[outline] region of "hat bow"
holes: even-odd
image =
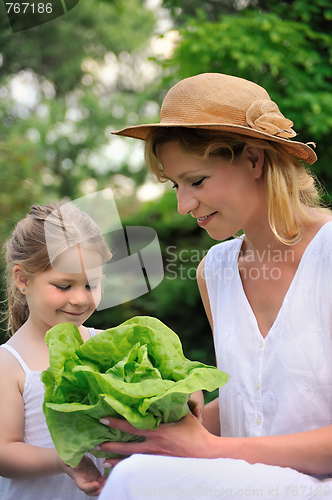
[[[273,135],[285,138],[297,136],[296,132],[292,128],[293,122],[285,117],[280,111],[276,103],[268,99],[263,99],[253,102],[246,112],[246,119],[249,126],[254,129]]]

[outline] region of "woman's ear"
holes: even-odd
[[[265,156],[265,154],[264,149],[248,145],[246,146],[248,157],[252,165],[254,176],[254,178],[258,179],[260,178],[262,174]]]
[[[28,275],[22,266],[16,264],[13,268],[13,275],[16,285],[21,292],[21,293],[26,294],[28,290]]]

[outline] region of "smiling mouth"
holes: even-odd
[[[214,212],[210,214],[203,217],[198,217],[197,220],[201,222],[205,220],[216,213],[218,212]]]
[[[85,311],[83,311],[79,313],[70,312],[66,311],[61,311],[61,312],[74,316],[79,316],[85,313],[83,312]]]

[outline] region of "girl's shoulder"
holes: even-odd
[[[104,331],[105,330],[100,329],[96,329],[93,327],[87,327],[82,325],[79,329],[83,340],[85,342],[96,335]]]
[[[101,329],[89,328],[91,335],[91,337],[98,334],[103,332],[104,330]]]
[[[10,344],[5,342],[0,348],[0,381],[13,387],[18,387],[22,395],[24,390],[25,378],[25,373],[23,368],[16,357],[5,346]]]
[[[14,367],[18,364],[19,364],[13,352],[16,352],[16,349],[12,347],[10,341],[7,341],[0,346],[0,358],[1,362],[0,364],[0,368],[3,368],[4,363],[5,364],[10,366],[12,363]]]

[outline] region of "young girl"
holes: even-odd
[[[111,256],[109,249],[97,226],[87,214],[82,212],[71,203],[61,206],[57,203],[44,206],[33,206],[29,214],[18,223],[6,247],[8,306],[8,332],[13,334],[0,349],[0,398],[1,402],[0,425],[0,500],[80,500],[100,494],[105,478],[90,457],[85,456],[77,468],[72,469],[63,462],[54,448],[43,412],[44,387],[40,379],[40,373],[49,366],[48,349],[44,339],[47,330],[62,322],[72,322],[78,327],[84,342],[97,332],[92,328],[86,328],[83,324],[93,313],[100,300],[100,285],[102,274],[102,266]]]
[[[170,180],[176,190],[180,214],[193,216],[212,238],[223,242],[213,246],[198,268],[198,282],[203,302],[213,331],[218,367],[232,376],[217,398],[204,409],[203,424],[192,413],[176,424],[163,424],[155,431],[139,431],[127,423],[113,418],[103,419],[102,423],[147,437],[143,443],[103,443],[101,449],[125,455],[137,454],[116,465],[120,460],[109,460],[115,467],[99,499],[162,496],[218,498],[321,498],[332,494],[332,330],[332,213],[320,206],[314,179],[302,162],[313,164],[317,158],[310,146],[290,139],[296,135],[292,128],[293,123],[284,117],[264,89],[252,82],[223,74],[203,74],[181,81],[170,90],[163,103],[160,123],[127,128],[117,134],[146,140],[146,162],[161,181]],[[244,235],[230,239],[242,229]]]

